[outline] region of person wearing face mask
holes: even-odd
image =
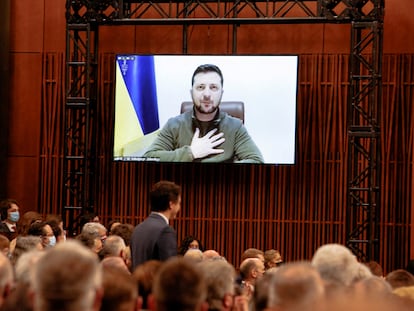
[[[36,222],[38,223],[33,223],[29,229],[28,234],[28,235],[37,236],[41,237],[42,245],[44,249],[52,247],[56,245],[56,238],[50,225],[46,222]]]
[[[0,233],[6,235],[11,241],[15,237],[17,230],[16,225],[20,217],[19,211],[19,207],[16,200],[12,199],[6,199],[0,202],[0,216],[2,221],[0,225]]]
[[[61,215],[55,214],[48,214],[46,217],[46,221],[50,226],[56,238],[56,243],[62,242],[66,241],[66,232]]]

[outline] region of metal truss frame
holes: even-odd
[[[64,159],[63,163],[64,179],[63,200],[64,204],[63,217],[68,226],[69,232],[73,233],[77,231],[75,218],[85,208],[92,208],[94,204],[96,144],[96,133],[95,118],[97,98],[96,84],[98,71],[97,66],[98,37],[97,26],[91,23],[81,23],[77,24],[67,24],[66,33],[66,55],[65,88],[66,92],[65,105],[64,133],[65,137],[64,146]]]
[[[364,260],[377,259],[379,239],[380,183],[380,128],[382,40],[383,34],[384,0],[201,0],[147,0],[143,1],[131,0],[66,0],[66,18],[67,24],[65,127],[65,139],[64,162],[65,177],[63,193],[64,211],[69,227],[74,231],[76,226],[75,216],[80,214],[84,208],[94,209],[95,190],[94,177],[96,173],[94,165],[96,149],[95,121],[97,93],[95,84],[97,77],[98,33],[99,25],[183,25],[183,53],[186,53],[187,26],[201,24],[225,24],[234,26],[234,35],[237,36],[237,26],[243,24],[303,24],[334,23],[351,24],[350,73],[350,89],[348,101],[348,189],[346,219],[347,244],[357,256]],[[237,53],[236,40],[233,40],[233,53]]]
[[[379,254],[379,226],[380,204],[380,167],[381,154],[380,147],[380,132],[382,73],[382,37],[383,25],[379,22],[354,22],[352,26],[351,41],[352,48],[350,62],[350,89],[348,105],[348,194],[346,227],[347,235],[347,245],[362,261],[378,260]]]

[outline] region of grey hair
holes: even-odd
[[[327,244],[318,248],[313,257],[311,263],[319,272],[322,278],[329,283],[344,286],[349,286],[356,277],[359,268],[357,259],[356,258],[349,249],[342,245],[338,244]]]

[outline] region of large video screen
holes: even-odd
[[[113,156],[114,161],[207,162],[262,163],[267,164],[294,164],[295,154],[295,135],[298,74],[298,55],[142,55],[124,54],[116,56],[115,99],[115,114]],[[196,68],[205,64],[213,64],[220,69],[222,76],[221,85],[216,86],[221,92],[222,109],[220,108],[212,121],[200,120],[193,108],[193,93],[196,87],[193,83],[200,83],[199,88],[206,86],[209,91],[213,89],[209,81],[205,82],[205,75],[199,74],[194,82],[193,75]],[[242,121],[224,114],[225,102],[237,102],[242,105]],[[205,150],[195,151],[195,144],[202,148],[203,139],[211,138],[209,148],[217,150],[212,153]],[[217,129],[215,131],[197,132],[197,140],[193,137],[198,127],[210,129],[212,122]],[[183,102],[188,102],[189,111],[182,113],[181,107]],[[249,154],[260,153],[253,161],[249,161]],[[213,80],[218,78],[213,72]],[[221,137],[212,137],[221,133]]]

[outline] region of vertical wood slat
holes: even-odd
[[[152,184],[159,179],[170,179],[183,186],[183,206],[180,215],[173,223],[177,230],[179,240],[190,233],[198,236],[206,248],[215,248],[237,266],[243,250],[249,246],[264,249],[279,248],[286,260],[310,259],[314,251],[319,245],[330,242],[345,243],[345,222],[347,154],[346,107],[348,80],[348,55],[300,55],[297,115],[296,164],[275,166],[230,166],[222,164],[211,166],[202,166],[195,164],[114,163],[112,159],[113,89],[113,54],[102,54],[99,58],[100,73],[97,123],[98,127],[97,200],[96,208],[105,223],[114,218],[133,224],[140,222],[148,213],[148,193]],[[382,151],[382,193],[380,262],[386,271],[404,266],[410,254],[412,210],[413,176],[414,114],[412,106],[413,90],[413,55],[385,55],[384,60],[383,83]],[[43,99],[42,104],[41,177],[39,193],[41,213],[59,212],[61,204],[60,197],[62,158],[63,72],[63,55],[49,53],[44,56]]]
[[[40,206],[44,214],[53,213],[57,213],[58,206],[61,204],[60,195],[62,188],[61,179],[62,181],[62,165],[60,152],[62,148],[63,107],[63,98],[64,94],[63,89],[63,64],[64,58],[62,53],[47,53],[42,56],[43,62],[43,66],[41,120],[41,130],[40,167],[39,194]]]

